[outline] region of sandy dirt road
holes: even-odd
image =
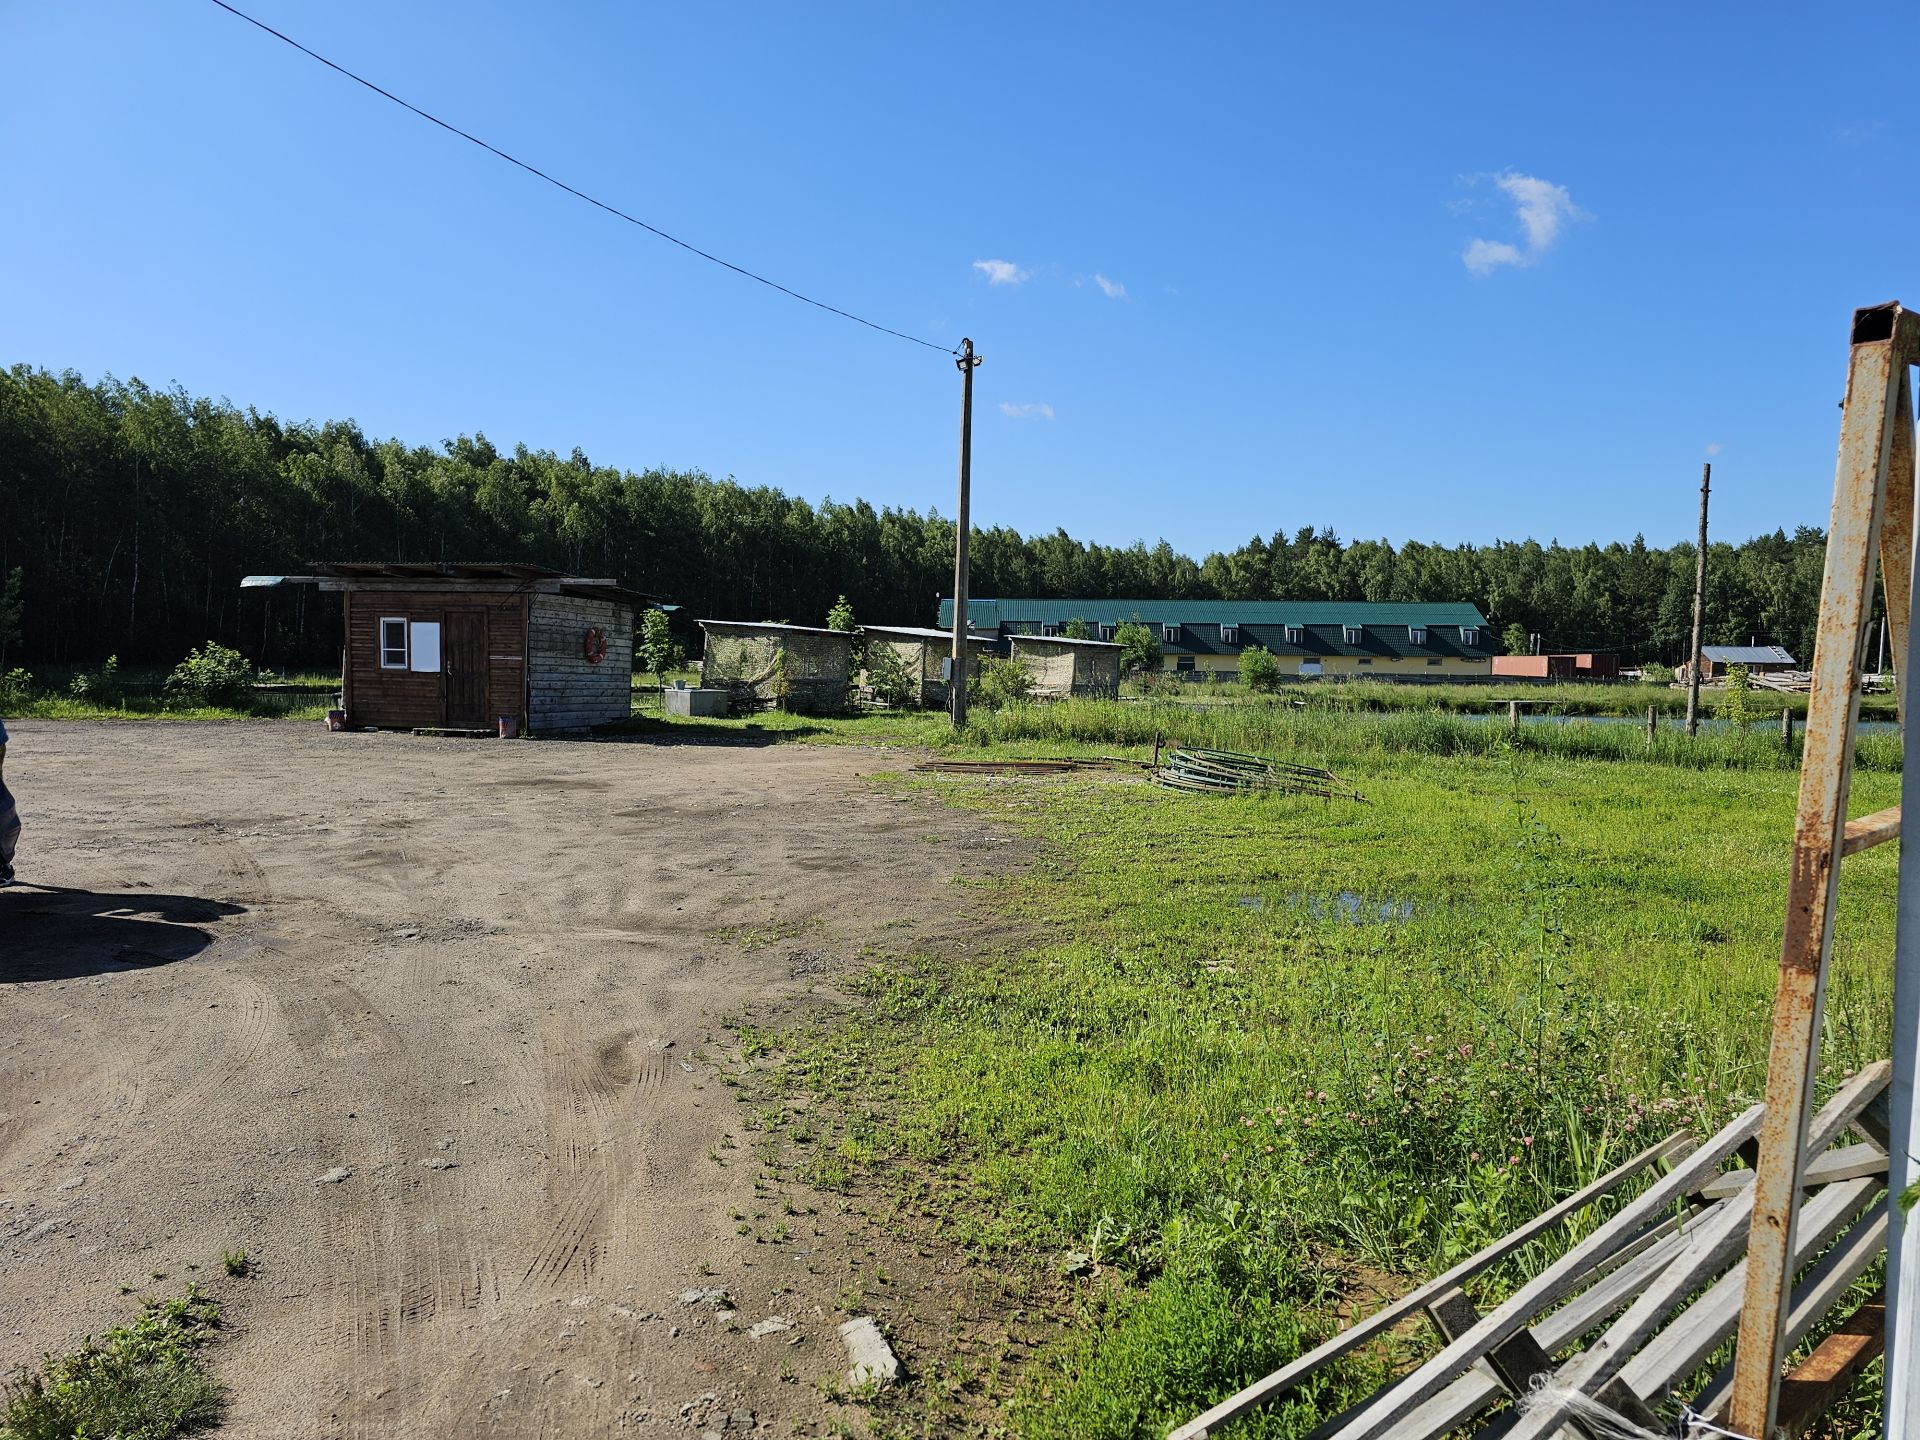
[[[827,1404],[807,1381],[845,1366],[833,1334],[834,1267],[805,1261],[837,1241],[823,1230],[806,1246],[756,1247],[732,1217],[756,1201],[738,1105],[699,1056],[718,1016],[829,981],[869,941],[890,951],[966,944],[952,880],[1007,864],[1016,848],[979,821],[884,794],[861,776],[910,763],[898,755],[838,748],[473,742],[326,733],[317,725],[17,722],[7,770],[24,818],[22,887],[0,893],[0,1368],[26,1363],[129,1315],[123,1284],[162,1294],[198,1277],[226,1299],[232,1331],[215,1358],[234,1395],[226,1433],[250,1436],[585,1436],[615,1433],[814,1433]],[[677,1297],[689,1288],[726,1289],[736,1321]],[[240,1246],[260,1263],[244,1281],[220,1274],[220,1252]],[[740,1327],[777,1312],[796,1329],[753,1341]]]

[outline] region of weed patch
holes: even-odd
[[[6,1440],[73,1440],[78,1437],[111,1437],[115,1440],[164,1440],[205,1429],[219,1420],[225,1392],[204,1368],[199,1352],[218,1324],[218,1309],[194,1286],[182,1296],[163,1302],[150,1302],[130,1324],[113,1328],[66,1356],[47,1356],[38,1372],[21,1372],[6,1387],[0,1434]]]

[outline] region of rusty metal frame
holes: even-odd
[[[1914,441],[1907,368],[1920,358],[1920,318],[1896,303],[1857,311],[1854,320],[1824,575],[1767,1080],[1765,1117],[1760,1132],[1744,1298],[1727,1424],[1742,1435],[1770,1436],[1777,1422],[1786,1321],[1792,1286],[1792,1240],[1804,1172],[1840,867],[1844,847],[1864,646],[1878,562],[1885,574],[1897,656],[1907,627],[1913,565]],[[1889,1387],[1899,1382],[1888,1365]]]

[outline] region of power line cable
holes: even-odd
[[[319,63],[401,107],[526,172],[595,207],[710,262],[809,305],[884,334],[946,354],[959,354],[958,349],[902,332],[811,297],[704,250],[668,232],[568,184],[459,127],[411,103],[319,53],[224,0],[210,0],[214,5],[294,48]]]

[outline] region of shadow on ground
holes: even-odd
[[[0,982],[38,982],[117,972],[190,958],[210,946],[214,936],[202,925],[245,911],[243,906],[195,897],[138,892],[111,894],[63,888],[22,885],[0,893]]]
[[[750,723],[744,726],[709,723],[693,720],[667,721],[638,716],[629,720],[596,727],[588,738],[601,742],[722,745],[763,747],[799,740],[826,732],[826,726],[805,723],[766,729]]]

